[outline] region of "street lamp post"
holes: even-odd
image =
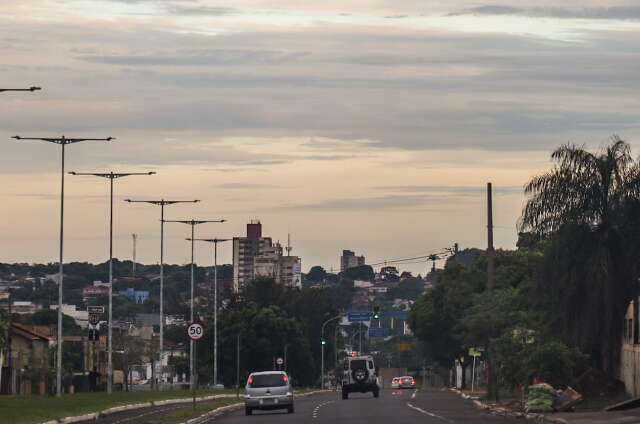
[[[18,140],[34,140],[50,142],[61,146],[61,186],[60,209],[59,249],[58,309],[57,324],[57,345],[56,368],[56,396],[60,397],[62,393],[62,311],[63,287],[63,256],[64,224],[64,187],[65,165],[65,146],[83,141],[110,141],[115,139],[113,137],[101,138],[68,138],[64,136],[51,138],[29,137],[22,137],[17,135],[11,138]]]
[[[190,322],[194,323],[194,252],[195,230],[195,226],[206,223],[222,223],[227,221],[225,219],[217,220],[195,220],[165,220],[165,222],[169,222],[186,224],[191,226],[191,264],[190,287]],[[190,338],[190,389],[192,390],[195,388],[194,383],[194,374],[195,370],[194,363],[194,349],[195,345],[193,340]]]
[[[343,314],[341,314],[334,317],[330,318],[323,323],[321,330],[321,390],[324,390],[325,385],[324,378],[324,347],[325,349],[324,331],[326,326],[329,322],[342,318]]]
[[[197,199],[193,200],[167,200],[163,199],[157,200],[139,200],[125,199],[126,202],[131,203],[145,203],[160,206],[161,210],[160,231],[160,288],[159,313],[160,317],[159,336],[159,358],[161,378],[162,378],[162,367],[164,339],[163,335],[164,331],[164,321],[163,306],[164,302],[163,298],[164,274],[164,209],[165,205],[171,205],[179,203],[197,203],[201,201]]]
[[[116,173],[112,172],[104,173],[88,173],[70,172],[71,175],[92,176],[109,179],[110,185],[110,210],[109,241],[109,281],[108,324],[108,338],[107,391],[108,395],[112,393],[113,377],[112,346],[112,325],[113,327],[112,312],[113,282],[113,195],[114,192],[113,183],[115,179],[129,176],[140,175],[154,175],[156,172],[130,173]]]
[[[217,325],[218,315],[217,308],[218,304],[217,297],[218,290],[217,279],[217,248],[219,243],[225,242],[232,239],[221,239],[215,238],[213,239],[196,239],[193,241],[202,241],[212,243],[214,244],[214,362],[213,366],[214,370],[213,378],[214,388],[217,386],[218,380],[217,354],[218,348]]]
[[[32,86],[28,88],[0,88],[0,92],[26,92],[24,91],[32,92],[36,91],[41,90],[41,87]]]

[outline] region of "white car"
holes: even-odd
[[[391,387],[392,389],[396,389],[400,387],[400,377],[394,377],[391,382]]]

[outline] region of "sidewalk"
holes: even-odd
[[[592,412],[555,413],[547,415],[546,417],[552,419],[560,419],[569,424],[623,424],[640,423],[640,409],[633,409],[633,410],[609,412],[602,411]]]

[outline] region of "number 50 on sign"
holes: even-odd
[[[187,328],[188,336],[193,340],[198,340],[202,338],[204,334],[204,329],[202,325],[198,323],[193,323]]]

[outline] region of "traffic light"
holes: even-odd
[[[326,345],[326,341],[325,340],[321,340],[321,345],[324,345],[322,346]]]
[[[98,329],[94,327],[90,327],[89,330],[88,337],[88,341],[96,342],[99,341],[99,331]]]
[[[377,320],[380,319],[380,307],[378,306],[374,306],[373,309],[373,318]]]

